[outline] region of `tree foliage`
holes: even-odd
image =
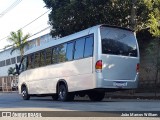
[[[107,24],[123,26],[127,26],[129,21],[128,20],[127,16],[122,15],[121,13],[126,14],[128,15],[130,11],[127,10],[129,9],[122,9],[122,6],[126,7],[130,7],[129,3],[124,1],[122,2],[117,1],[113,2],[110,0],[63,0],[44,0],[44,3],[45,1],[47,7],[52,9],[52,10],[49,16],[49,23],[50,23],[52,27],[52,31],[51,32],[54,37],[56,35],[63,36],[76,32],[95,25],[100,24],[107,23]],[[114,16],[111,14],[114,13]],[[119,24],[119,23],[123,23],[124,24]]]
[[[24,52],[24,49],[27,44],[28,44],[27,39],[28,39],[30,35],[28,34],[23,36],[23,34],[21,30],[16,31],[18,32],[12,32],[10,33],[10,37],[8,39],[12,44],[8,46],[12,46],[11,54],[14,52],[12,51],[19,50],[20,51],[20,55],[23,56]]]
[[[150,34],[151,32],[153,36],[156,37],[160,37],[160,0],[154,0],[154,2],[150,0],[146,0],[146,4],[148,7],[150,11],[150,13],[148,15],[149,18],[147,23],[146,26],[150,28]]]
[[[149,32],[156,38],[152,40],[146,50],[148,51],[148,55],[150,55],[152,60],[153,67],[154,67],[156,71],[155,76],[155,98],[157,95],[157,84],[159,79],[160,65],[160,49],[159,51],[160,45],[160,0],[144,0],[146,5],[148,8],[150,12],[149,11],[148,18],[149,18],[146,24],[146,28],[147,27],[149,28]]]
[[[149,0],[151,2],[147,2],[148,0],[43,0],[45,3],[47,8],[52,9],[51,13],[49,15],[49,23],[52,27],[52,28],[51,32],[52,36],[65,36],[73,33],[87,28],[98,24],[107,24],[120,26],[125,27],[130,27],[131,23],[131,12],[133,1],[137,1],[135,2],[136,10],[136,18],[135,16],[136,22],[136,30],[142,29],[142,28],[146,27],[146,24],[150,17],[149,15],[154,7],[157,9],[158,8],[154,5],[155,6],[152,6],[152,2],[156,2],[156,5],[160,4],[156,1],[158,0]]]
[[[10,67],[8,70],[8,75],[16,75],[16,71],[15,68]]]

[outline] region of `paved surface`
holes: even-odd
[[[114,98],[118,99],[116,98],[129,99],[138,99],[136,98],[141,99],[159,99],[160,101],[160,93],[155,93],[157,94],[153,93],[128,93],[124,91],[119,91],[121,92],[117,92],[107,93],[106,97]]]
[[[52,98],[50,97],[30,97],[32,98],[28,101],[24,101],[18,93],[0,93],[0,110],[34,110],[45,111],[43,110],[50,111],[61,111],[59,110],[68,111],[160,111],[160,100],[143,100],[135,99],[137,100],[131,99],[105,99],[104,101],[100,102],[92,102],[88,100],[76,100],[72,102],[66,102],[52,101]]]
[[[160,111],[160,100],[150,100],[144,99],[146,100],[136,99],[106,99],[101,102],[92,102],[86,99],[87,100],[76,99],[75,101],[71,102],[66,102],[52,101],[52,98],[50,97],[30,97],[32,98],[28,101],[24,101],[18,93],[0,93],[0,111],[97,111],[101,112],[108,111],[125,111],[123,112],[132,111],[146,111],[150,112],[155,111]],[[92,117],[83,117],[83,113],[82,115],[82,119],[89,120],[93,119],[94,120],[98,119],[101,120],[106,120],[106,118]],[[71,120],[75,119],[71,117],[66,117],[68,118],[64,120]],[[57,117],[58,118],[53,118],[56,120],[61,119]],[[107,119],[114,119],[112,118],[107,117]],[[124,119],[124,120],[128,120],[128,118],[125,118]],[[121,119],[124,117],[119,117],[119,119]],[[142,120],[147,118],[141,118]],[[129,118],[130,119],[132,120],[134,118]],[[116,117],[114,120],[115,120],[118,118]],[[52,118],[48,118],[46,119],[50,119]]]

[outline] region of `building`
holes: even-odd
[[[8,76],[8,70],[10,67],[14,68],[16,63],[19,63],[21,59],[20,54],[21,53],[17,50],[13,51],[13,52],[11,55],[10,53],[12,49],[13,48],[11,48],[1,51],[0,52],[0,77],[7,76]],[[29,45],[25,47],[25,51],[26,51],[33,48],[34,47],[40,46],[43,45],[48,42],[52,40],[56,40],[56,38],[52,38],[52,36],[48,33],[50,32],[46,33],[42,35],[37,37],[38,36],[34,36],[34,38],[32,37],[30,41],[29,39]]]

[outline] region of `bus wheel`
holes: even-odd
[[[30,94],[29,96],[28,91],[26,87],[22,87],[22,96],[24,100],[29,100],[30,98]]]
[[[58,100],[61,101],[70,101],[74,99],[74,94],[73,93],[69,93],[65,85],[63,84],[62,83],[59,87],[58,92]]]
[[[88,95],[91,101],[102,101],[103,97],[104,99],[105,93],[106,92],[100,92],[94,91],[94,93],[90,92]]]

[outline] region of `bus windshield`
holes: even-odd
[[[133,32],[117,28],[103,27],[102,26],[100,32],[101,32],[102,48],[102,54],[108,54],[117,55],[128,56],[137,57],[137,44],[136,39]]]

